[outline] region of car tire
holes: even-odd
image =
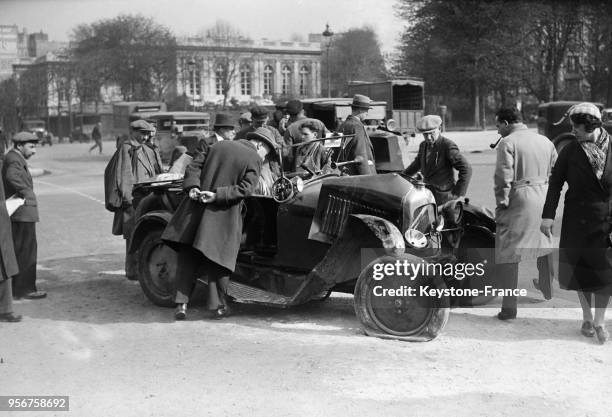
[[[142,241],[138,253],[138,279],[142,289],[146,296],[156,305],[164,307],[175,307],[174,299],[176,287],[177,265],[177,252],[165,245],[161,238],[163,228],[157,228],[148,232]]]
[[[382,280],[375,280],[373,275],[376,264],[394,264],[397,260],[415,263],[423,263],[422,259],[416,256],[408,254],[397,256],[387,255],[377,258],[364,268],[360,274],[355,287],[354,300],[355,311],[364,328],[364,332],[368,335],[384,338],[411,341],[428,341],[437,337],[447,323],[450,310],[450,304],[448,296],[419,296],[419,289],[421,285],[427,285],[433,289],[446,289],[446,285],[440,277],[431,277],[421,276],[414,279],[403,275],[386,275]],[[377,286],[388,289],[396,289],[404,286],[415,289],[415,295],[387,296],[376,295],[374,291]],[[379,294],[382,289],[376,289]]]

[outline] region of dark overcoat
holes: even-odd
[[[36,195],[34,194],[32,177],[27,166],[26,160],[20,152],[12,148],[5,156],[2,171],[2,175],[6,196],[9,197],[15,194],[25,199],[24,205],[17,209],[11,217],[11,221],[16,222],[39,222],[39,216]]]
[[[426,183],[431,184],[442,193],[451,193],[457,196],[465,196],[472,174],[472,170],[471,166],[467,160],[460,152],[456,144],[451,140],[440,135],[433,144],[433,146],[427,154],[427,147],[428,143],[424,140],[419,146],[418,153],[413,162],[408,166],[404,172],[407,175],[412,175],[420,171],[423,176]],[[455,181],[454,169],[458,171],[458,179]]]
[[[18,274],[19,271],[14,249],[11,227],[11,222],[6,207],[5,195],[3,181],[0,181],[0,258],[1,262],[0,271],[0,281],[2,281]],[[4,162],[0,159],[0,172],[4,173]]]
[[[561,288],[571,290],[604,291],[612,295],[612,265],[609,259],[609,248],[608,235],[611,229],[612,215],[610,205],[612,194],[612,139],[609,144],[606,166],[602,177],[599,181],[593,171],[586,155],[578,141],[571,141],[561,151],[551,173],[548,190],[541,218],[554,219],[560,196],[564,183],[568,184],[565,199],[560,238],[559,281]]]
[[[348,165],[347,168],[349,175],[359,175],[376,174],[374,154],[372,144],[363,124],[356,116],[349,115],[338,131],[344,135],[355,135],[352,137],[344,139],[342,148],[337,162],[353,161],[358,156],[362,158],[361,163],[357,164]]]
[[[240,246],[242,231],[242,199],[252,194],[258,183],[262,162],[253,144],[245,140],[238,141],[221,141],[210,147],[208,155],[198,154],[186,170],[183,187],[186,192],[192,188],[197,187],[203,191],[212,191],[216,193],[216,201],[210,204],[203,204],[195,201],[186,196],[171,219],[161,238],[170,246],[180,251],[180,244],[191,246],[215,263],[233,271]]]

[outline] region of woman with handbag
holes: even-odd
[[[548,236],[552,236],[555,213],[564,183],[568,184],[565,200],[559,248],[559,282],[562,289],[576,291],[582,308],[583,318],[581,333],[587,337],[597,336],[600,343],[605,343],[610,337],[605,327],[605,314],[612,292],[612,267],[609,234],[611,230],[612,172],[612,156],[610,136],[602,127],[601,114],[599,109],[591,103],[581,103],[570,108],[567,114],[570,118],[576,139],[568,144],[561,150],[550,177],[548,190],[542,216],[541,231]]]

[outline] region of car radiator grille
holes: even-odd
[[[350,214],[364,214],[375,215],[384,218],[388,217],[386,211],[378,209],[346,199],[334,196],[329,196],[326,209],[323,214],[323,220],[321,230],[321,232],[333,237],[337,237],[343,229]]]

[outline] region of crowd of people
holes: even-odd
[[[592,103],[583,103],[569,108],[568,113],[576,139],[563,148],[559,154],[549,139],[527,129],[517,108],[503,107],[496,114],[496,125],[501,138],[498,142],[494,178],[496,236],[495,247],[496,274],[503,288],[517,289],[519,262],[536,258],[540,278],[534,282],[547,299],[551,297],[553,226],[562,187],[567,184],[559,246],[559,283],[561,288],[576,291],[583,311],[580,333],[604,343],[610,338],[605,326],[605,314],[612,292],[611,228],[612,222],[612,155],[609,135],[602,127],[600,110]],[[215,114],[213,135],[201,139],[192,150],[185,148],[171,158],[175,162],[183,151],[191,157],[184,173],[183,187],[187,196],[173,215],[161,238],[178,253],[178,275],[175,318],[183,321],[187,315],[187,306],[199,272],[205,270],[209,279],[208,306],[212,318],[224,318],[230,313],[227,297],[228,279],[234,270],[242,233],[241,200],[252,194],[270,195],[273,183],[284,171],[325,172],[330,169],[330,153],[318,139],[331,134],[321,121],[306,117],[299,99],[287,103],[287,115],[271,119],[267,109],[256,106],[240,116],[237,132],[229,114]],[[36,288],[36,224],[38,214],[32,179],[25,162],[35,153],[37,136],[21,131],[13,137],[13,146],[3,159],[1,172],[0,237],[0,321],[14,322],[22,319],[12,311],[12,298],[40,299],[47,295]],[[155,127],[142,119],[130,123],[130,135],[121,141],[105,173],[105,196],[108,208],[114,212],[113,233],[126,238],[126,276],[136,279],[136,260],[129,250],[131,233],[135,224],[133,185],[163,172],[159,150],[154,144]],[[455,143],[442,135],[442,119],[436,115],[425,115],[415,126],[424,138],[412,163],[404,170],[403,175],[411,176],[420,173],[439,206],[465,196],[472,176],[472,168]],[[367,96],[355,95],[351,104],[351,113],[337,130],[344,138],[336,162],[352,162],[346,166],[348,175],[376,175],[373,146],[364,123],[372,102]],[[498,316],[501,321],[517,318],[517,296],[505,296]],[[23,198],[25,203],[9,216],[4,199],[13,195]]]

